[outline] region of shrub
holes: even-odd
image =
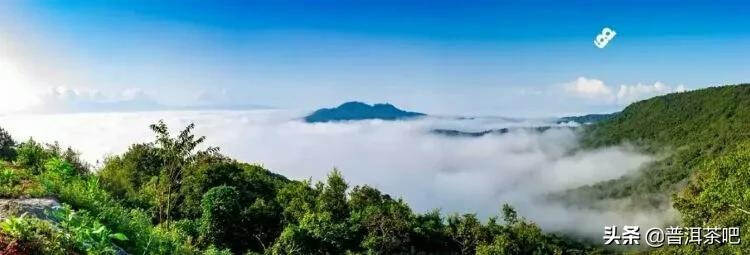
[[[27,140],[29,141],[23,143],[18,146],[17,153],[16,163],[20,166],[24,167],[32,171],[32,173],[37,174],[41,173],[43,170],[44,164],[51,156],[49,152],[44,149],[43,145],[37,142],[32,139]]]
[[[72,239],[76,250],[84,252],[88,254],[112,254],[116,253],[117,249],[112,242],[115,241],[127,241],[128,239],[125,234],[114,232],[90,216],[88,212],[84,211],[75,212],[69,206],[65,205],[64,207],[57,209],[50,213],[52,218],[58,223],[58,227],[69,235]]]
[[[89,175],[66,175],[69,171],[68,165],[52,159],[46,163],[47,169],[39,178],[48,193],[56,196],[60,202],[69,204],[75,209],[88,211],[90,215],[106,226],[112,231],[124,234],[129,239],[117,243],[126,251],[132,254],[194,254],[194,249],[186,242],[187,238],[173,231],[169,231],[153,225],[149,214],[139,209],[131,209],[120,204],[112,198],[110,194],[105,191],[101,185],[98,177]]]
[[[32,197],[39,197],[45,195],[45,191],[36,180],[36,176],[31,175],[27,170],[1,166],[0,164],[0,197],[5,198]]]
[[[47,221],[42,220],[21,215],[20,217],[12,216],[0,222],[0,231],[2,234],[3,243],[11,243],[15,242],[20,246],[18,250],[22,250],[30,254],[53,254],[57,255],[70,254],[73,249],[73,243],[69,236],[64,233]],[[4,254],[4,250],[0,250],[0,254]],[[7,247],[2,248],[7,250]]]
[[[18,189],[19,189],[18,185],[21,179],[17,173],[13,169],[9,168],[0,168],[0,197],[14,197],[18,195]]]

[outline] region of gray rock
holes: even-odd
[[[42,219],[47,219],[45,212],[61,207],[60,205],[55,199],[49,198],[31,198],[27,199],[0,199],[0,220],[4,219],[10,216],[19,216],[25,213],[29,216],[36,217]]]

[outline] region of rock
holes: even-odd
[[[0,220],[4,219],[10,216],[17,216],[25,213],[29,216],[36,217],[42,219],[47,219],[46,212],[60,207],[60,204],[55,199],[49,198],[31,198],[27,199],[0,199]]]

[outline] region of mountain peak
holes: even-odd
[[[372,119],[391,120],[408,119],[423,116],[426,114],[415,112],[411,112],[402,110],[389,103],[379,103],[371,105],[357,101],[351,101],[342,104],[335,108],[328,108],[320,109],[305,117],[305,121],[310,123],[319,122],[339,121],[360,120]]]

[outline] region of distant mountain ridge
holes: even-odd
[[[309,123],[339,121],[362,120],[372,119],[389,120],[409,119],[426,116],[426,114],[401,110],[394,106],[388,103],[383,103],[371,105],[361,102],[354,101],[350,102],[347,102],[337,107],[320,109],[305,117],[304,120]]]
[[[590,124],[595,123],[613,118],[619,114],[619,112],[614,112],[616,113],[604,114],[590,114],[579,116],[570,116],[559,118],[557,122],[558,124],[561,123],[569,122],[571,121],[583,124]]]
[[[499,135],[508,133],[512,131],[522,131],[539,133],[544,132],[551,129],[571,129],[574,127],[554,126],[539,126],[537,127],[522,127],[508,128],[490,129],[482,131],[473,132],[467,131],[463,131],[451,129],[432,129],[431,133],[435,134],[448,136],[455,137],[479,137],[490,134],[495,134]]]

